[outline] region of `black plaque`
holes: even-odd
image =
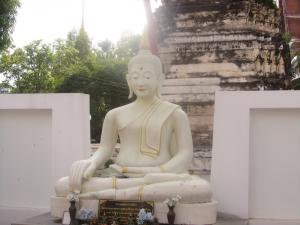
[[[146,212],[151,212],[153,216],[154,214],[154,202],[152,201],[127,201],[107,200],[99,200],[98,215],[100,222],[102,217],[106,217],[108,224],[113,224],[113,220],[114,221],[119,225],[128,225],[128,221],[135,221],[139,212],[141,208],[145,209]]]

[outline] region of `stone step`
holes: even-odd
[[[182,95],[174,94],[163,94],[163,99],[174,103],[178,103],[197,102],[198,104],[200,101],[203,106],[205,103],[210,104],[213,102],[214,102],[214,93],[210,93],[202,94],[199,93],[195,94],[180,94]]]
[[[220,78],[216,77],[201,77],[199,78],[186,78],[170,79],[166,79],[163,84],[163,87],[172,86],[201,86],[216,85],[220,84],[221,80]]]
[[[232,62],[223,62],[221,63],[207,63],[174,65],[170,66],[169,73],[168,72],[167,77],[168,79],[177,78],[181,79],[188,78],[205,78],[216,77],[225,78],[252,77],[257,75],[257,72],[254,70],[248,70],[242,71],[237,64],[236,64]]]
[[[237,84],[247,83],[258,82],[259,80],[258,76],[254,76],[256,77],[238,77],[228,78],[224,78],[221,80],[221,84],[226,83],[230,84],[231,83],[239,83]]]
[[[239,78],[244,79],[244,81],[240,82],[242,83],[240,84],[247,83],[247,81],[246,79],[249,79],[250,77],[250,81],[248,83],[251,82],[255,82],[259,81],[251,78],[255,77],[258,77],[257,73],[254,71],[243,71],[239,73],[233,73],[225,71],[216,72],[212,71],[213,72],[207,72],[201,73],[203,72],[187,73],[182,73],[178,74],[174,73],[171,73],[167,75],[167,79],[177,79],[188,78],[186,79],[195,78],[203,78],[216,77],[220,77],[222,82],[221,83],[222,85],[225,81],[226,84],[226,80],[229,79]],[[234,81],[233,82],[235,84],[239,84]],[[265,74],[263,75],[267,75],[269,74]]]
[[[229,77],[236,76],[240,76],[242,73],[241,69],[234,63],[228,63],[222,62],[224,63],[206,63],[178,65],[171,65],[169,72],[171,77],[174,73],[179,78],[184,78],[189,76],[189,74],[204,74],[202,75],[213,73],[220,76]]]
[[[185,112],[189,115],[187,116],[213,116],[214,114],[214,108],[213,104],[209,105],[202,105],[198,103],[188,103],[184,104],[180,104]]]
[[[168,86],[162,87],[161,93],[164,95],[164,94],[168,95],[169,94],[174,94],[178,95],[185,94],[193,94],[202,93],[200,94],[207,93],[214,93],[222,88],[219,87],[221,86],[214,85],[211,85],[207,86]]]
[[[165,40],[165,43],[170,44],[186,43],[205,42],[217,42],[236,41],[255,41],[258,39],[257,35],[250,33],[248,34],[229,34],[225,35],[221,34],[215,35],[211,35],[203,36],[199,35],[189,36],[178,36],[174,37],[170,36]]]

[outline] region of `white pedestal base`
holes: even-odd
[[[201,225],[212,224],[216,223],[217,205],[218,204],[214,201],[208,203],[188,204],[177,204],[175,208],[176,217],[175,218],[175,224],[194,224]],[[59,197],[51,197],[51,214],[53,217],[57,217],[61,218],[64,211],[68,211],[70,205],[69,201],[65,198]],[[160,223],[168,223],[166,215],[168,211],[168,207],[163,203],[158,203],[158,202],[154,204],[154,216],[158,219]],[[83,207],[93,209],[98,214],[98,200],[80,200],[79,204],[79,208]]]
[[[251,225],[300,225],[300,220],[286,220],[272,219],[274,220],[268,219],[250,219],[248,224]]]

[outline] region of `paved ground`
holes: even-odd
[[[33,217],[26,220],[22,221],[21,222],[12,224],[13,225],[57,225],[61,224],[61,221],[56,221],[51,217],[50,213],[46,213],[38,216]]]
[[[219,215],[219,219],[218,217],[217,222],[215,225],[300,225],[300,221],[299,220],[295,221],[290,221],[280,220],[282,221],[276,220],[253,220],[247,221],[249,220],[244,220],[226,215]],[[12,225],[61,225],[61,221],[55,221],[50,215],[50,213],[45,213],[38,216],[33,217],[18,223],[13,223]],[[0,224],[3,225],[9,225],[11,224]]]
[[[49,209],[37,209],[21,207],[14,207],[0,206],[0,225],[9,225],[15,222],[18,222],[26,220],[27,218],[31,218],[45,213],[49,211]]]
[[[15,223],[11,225],[57,225],[61,224],[61,221],[54,221],[50,215],[50,213],[47,213],[34,217],[31,218],[19,223]],[[246,225],[248,224],[247,221],[236,218],[227,218],[221,217],[223,218],[219,218],[216,224],[217,225]]]

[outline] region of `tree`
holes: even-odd
[[[99,50],[98,48],[96,52],[98,57],[98,58],[107,59],[111,59],[115,57],[115,48],[114,44],[110,41],[109,40],[105,40],[103,41],[98,43]]]
[[[127,70],[128,59],[138,51],[139,36],[123,36],[116,45],[108,40],[99,43],[97,48],[92,48],[90,39],[85,31],[81,29],[78,33],[75,31],[70,32],[66,40],[57,40],[51,44],[44,44],[40,41],[35,41],[23,48],[11,49],[4,51],[0,56],[0,72],[5,76],[6,80],[0,84],[0,88],[4,90],[10,88],[11,92],[18,93],[57,92],[74,93],[85,93],[90,95],[91,129],[91,136],[93,140],[99,141],[103,120],[106,113],[111,109],[128,103],[128,89],[125,77]]]
[[[64,79],[77,71],[83,70],[82,67],[87,67],[88,63],[83,62],[80,58],[79,51],[73,46],[69,44],[64,40],[57,40],[51,44],[44,44],[40,41],[34,41],[28,45],[22,48],[13,49],[13,48],[3,52],[0,56],[0,73],[2,73],[6,79],[5,83],[10,85],[11,92],[20,93],[54,92],[59,85],[64,81]]]
[[[67,77],[74,73],[74,72],[79,70],[81,62],[79,55],[79,51],[72,45],[68,44],[67,40],[63,40],[57,39],[52,45],[53,59],[52,63],[53,63],[51,74],[52,73],[55,79],[55,87],[59,86],[64,80]]]
[[[54,78],[51,73],[52,65],[52,61],[53,57],[51,49],[49,45],[43,44],[39,41],[35,41],[23,48],[17,48],[11,53],[7,51],[1,55],[0,73],[2,73],[6,79],[6,83],[11,83],[12,92],[19,93],[29,93],[52,92],[54,89]]]
[[[120,106],[129,102],[128,97],[128,90],[125,77],[126,71],[126,64],[111,60],[112,61],[106,60],[105,63],[98,59],[98,66],[93,68],[83,67],[79,70],[65,79],[62,83],[57,90],[58,92],[71,93],[85,93],[90,95],[91,130],[91,136],[93,140],[98,142],[101,134],[103,120],[107,112],[113,108]],[[100,63],[103,66],[99,66]]]
[[[134,35],[130,33],[124,33],[121,38],[118,42],[116,47],[115,54],[119,60],[125,60],[126,62],[132,57],[137,54],[139,49],[139,45],[141,37],[140,35]]]
[[[85,60],[92,52],[92,48],[91,41],[88,35],[84,30],[85,29],[81,28],[78,33],[74,30],[70,32],[69,32],[66,43],[67,43],[68,46],[71,46],[78,50],[80,59],[83,60]]]
[[[11,43],[11,36],[15,22],[15,18],[17,13],[17,10],[20,5],[20,1],[18,0],[1,0],[0,3],[0,51],[1,51],[7,48]]]
[[[134,35],[130,33],[124,33],[115,46],[111,41],[107,40],[98,43],[98,48],[96,51],[96,53],[99,58],[113,60],[117,60],[118,62],[122,62],[127,63],[130,58],[137,54],[141,37],[140,35]]]

